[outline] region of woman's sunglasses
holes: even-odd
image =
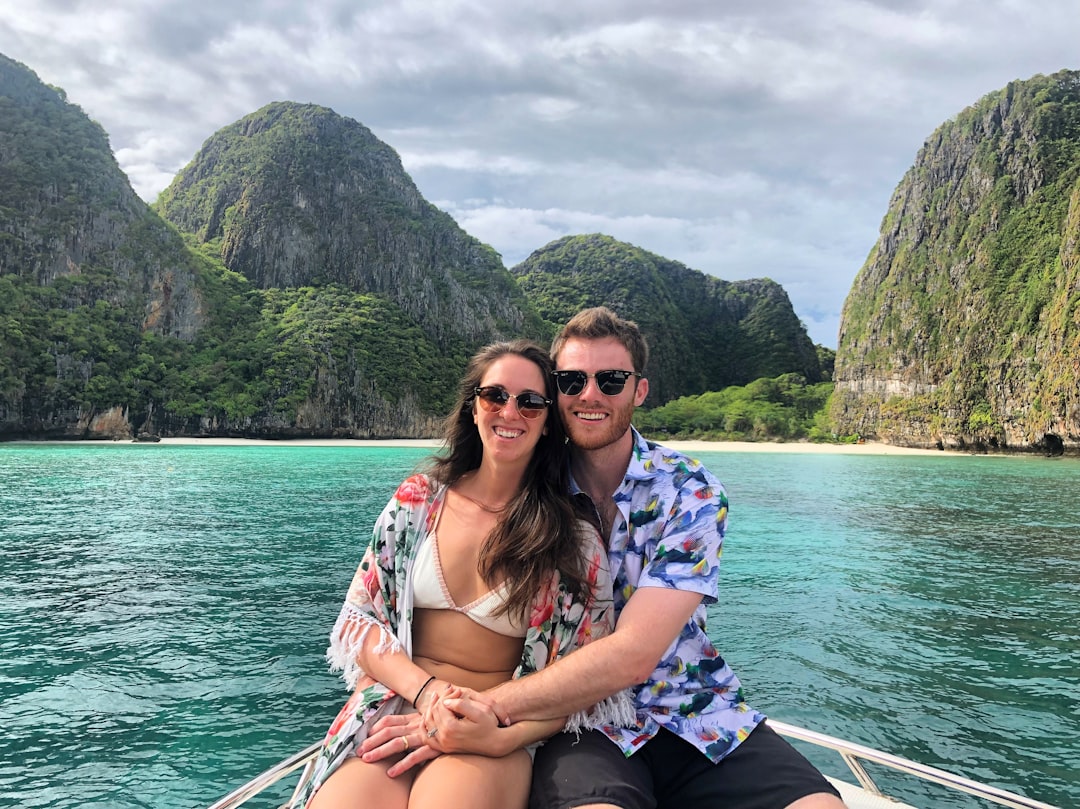
[[[535,392],[525,392],[518,394],[512,394],[499,386],[486,386],[474,388],[474,394],[480,406],[487,412],[499,412],[506,406],[510,399],[514,399],[519,413],[524,419],[535,419],[540,417],[550,404],[550,400]]]
[[[618,370],[604,370],[591,374],[577,370],[557,370],[552,372],[555,377],[559,391],[564,395],[572,396],[581,392],[587,383],[587,378],[595,378],[599,390],[605,395],[614,396],[622,392],[628,379],[632,377],[642,377],[640,373],[632,371]]]

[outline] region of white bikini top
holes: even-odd
[[[527,627],[524,621],[515,619],[510,613],[492,615],[506,600],[508,594],[505,582],[467,605],[458,606],[454,603],[444,580],[435,532],[433,530],[427,541],[422,544],[413,564],[414,607],[428,609],[450,609],[463,614],[478,624],[499,634],[515,638],[525,638]]]

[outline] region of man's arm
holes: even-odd
[[[702,596],[698,593],[655,587],[642,587],[634,592],[622,610],[612,634],[589,643],[534,674],[504,683],[487,692],[493,700],[495,713],[502,722],[554,719],[584,709],[628,687],[645,682],[655,669],[663,655],[680,633],[700,603]],[[446,705],[454,711],[455,703],[451,699]]]

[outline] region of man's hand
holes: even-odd
[[[449,690],[433,708],[431,717],[433,721],[430,744],[447,753],[464,752],[496,757],[507,755],[513,748],[500,732],[499,719],[487,703],[473,697],[478,693],[456,687]]]
[[[458,694],[446,696],[450,700],[446,706],[454,713],[462,714],[462,711],[458,709],[467,701],[471,710],[485,710],[496,718],[498,725],[504,726],[509,724],[508,717],[504,716],[505,711],[501,710],[492,690],[481,692],[463,687],[454,687]]]
[[[429,737],[421,715],[415,713],[403,715],[390,715],[381,718],[376,722],[367,738],[363,741],[357,751],[365,762],[375,762],[407,752],[400,760],[387,769],[388,777],[395,777],[418,765],[435,758],[442,752],[428,744]],[[407,749],[404,742],[408,742]]]

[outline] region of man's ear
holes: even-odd
[[[643,377],[638,379],[635,391],[634,402],[635,407],[641,406],[647,396],[649,388],[648,379]]]

